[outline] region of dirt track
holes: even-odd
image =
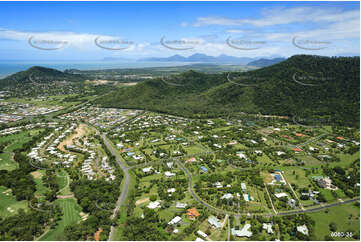
[[[83,136],[85,133],[85,126],[84,124],[80,124],[75,130],[75,134],[71,135],[71,136],[60,143],[57,148],[64,152],[65,152],[64,146],[71,145],[73,143],[73,139],[79,138]]]

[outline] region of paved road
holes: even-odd
[[[175,161],[178,163],[178,164],[183,170],[188,177],[189,179],[189,190],[194,199],[203,205],[211,209],[219,212],[226,213],[225,211],[215,208],[212,206],[204,202],[200,199],[199,198],[196,194],[193,189],[193,183],[192,176],[189,172],[187,168],[178,160]]]
[[[107,139],[105,134],[101,134],[102,140],[103,138],[104,143],[112,154],[113,155],[114,155],[121,169],[123,170],[125,177],[123,188],[119,197],[117,201],[116,206],[111,217],[112,220],[116,215],[116,214],[119,210],[121,205],[122,205],[126,198],[128,189],[129,187],[130,175],[129,177],[128,167],[123,163],[111,144]],[[109,234],[108,241],[112,241],[114,233],[114,226],[111,226],[111,230]]]
[[[360,201],[360,198],[355,198],[353,199],[352,199],[336,203],[329,204],[323,205],[319,207],[302,210],[299,210],[287,212],[281,212],[277,215],[292,215],[302,213],[312,212],[316,212],[321,210],[327,208],[338,206],[344,204],[350,203],[358,201]]]

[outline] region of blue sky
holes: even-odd
[[[222,54],[247,57],[274,56],[290,56],[295,54],[340,55],[359,55],[360,35],[360,10],[359,2],[105,2],[0,2],[0,59],[19,60],[100,60],[106,57],[128,58],[135,59],[153,56],[168,56],[176,54],[187,56],[198,53],[216,56]]]

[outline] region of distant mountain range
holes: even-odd
[[[284,58],[270,58],[272,59],[262,58],[239,57],[224,55],[224,54],[217,56],[211,56],[203,54],[197,53],[187,57],[180,55],[175,55],[167,57],[154,57],[144,58],[136,60],[139,62],[191,62],[204,63],[225,64],[229,64],[246,65],[253,62],[262,60],[258,66],[257,62],[251,66],[263,67],[269,63],[268,65],[274,64],[279,62],[285,60]],[[103,61],[136,61],[128,59],[121,57],[104,57]]]
[[[248,63],[247,66],[263,67],[267,67],[268,66],[273,65],[286,60],[286,58],[279,58],[269,59],[261,58],[263,59],[256,60]]]
[[[256,58],[244,57],[239,57],[224,55],[224,54],[217,56],[211,56],[203,54],[197,53],[188,57],[180,55],[175,55],[167,57],[153,57],[143,58],[136,60],[127,59],[122,57],[107,57],[103,58],[103,61],[126,61],[149,62],[193,62],[202,63],[225,64],[230,64],[245,65],[257,67],[264,67],[272,65],[282,61],[286,60],[286,58],[276,57],[278,58],[268,58],[260,57]]]
[[[168,57],[163,58],[161,57],[156,57],[146,58],[138,60],[139,61],[148,61],[152,62],[156,61],[161,62],[194,62],[213,63],[234,64],[238,64],[245,65],[250,62],[256,60],[255,58],[243,57],[238,57],[223,55],[216,56],[216,57],[203,54],[196,53],[188,57],[186,57],[179,55],[175,55]]]

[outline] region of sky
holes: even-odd
[[[0,60],[100,60],[104,58],[129,59],[140,59],[148,57],[165,57],[176,55],[189,56],[196,53],[200,53],[213,56],[224,55],[243,57],[287,57],[297,54],[306,54],[330,56],[360,56],[360,2],[281,2],[0,2]]]

